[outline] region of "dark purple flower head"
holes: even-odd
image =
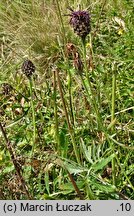
[[[29,78],[30,78],[35,71],[35,67],[33,63],[31,63],[33,62],[28,59],[24,61],[21,68],[23,73]]]
[[[82,38],[85,39],[86,37],[89,33],[91,29],[90,22],[90,16],[88,11],[84,11],[78,10],[80,11],[72,11],[71,15],[70,24],[73,28],[75,33]]]
[[[7,96],[11,96],[11,91],[12,93],[13,87],[8,83],[3,83],[2,86],[2,93]]]

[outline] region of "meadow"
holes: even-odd
[[[51,199],[66,200],[82,199],[87,200],[105,200],[134,199],[134,71],[134,46],[133,42],[134,34],[134,2],[129,0],[25,0],[0,0],[0,7],[0,196],[0,200],[15,199],[22,200],[26,199],[47,200]],[[83,23],[84,17],[87,23]]]

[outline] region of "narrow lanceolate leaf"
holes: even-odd
[[[45,179],[44,177],[46,189],[48,193],[49,194],[50,194],[49,185],[49,176],[48,172],[49,171],[45,172]]]
[[[75,166],[71,164],[67,164],[65,165],[68,170],[71,174],[76,174],[81,173],[85,171],[89,171],[85,168],[80,166],[79,167],[77,163],[77,166]]]
[[[116,191],[116,187],[113,185],[109,185],[111,184],[105,183],[105,184],[101,182],[102,183],[97,182],[94,178],[94,181],[90,183],[92,184],[93,184],[93,185],[97,190],[102,191],[106,193],[114,193]]]
[[[81,138],[81,143],[83,151],[83,153],[88,162],[91,162],[89,163],[93,164],[93,162],[91,158],[91,146],[89,146],[89,149],[87,149],[82,139]]]
[[[60,166],[64,167],[63,168],[68,170],[70,174],[76,174],[81,173],[85,171],[86,171],[87,173],[88,169],[82,166],[78,165],[78,163],[74,163],[76,162],[70,160],[64,159],[64,163],[62,160],[62,164],[60,160],[56,160],[59,162],[57,163],[61,165]]]
[[[102,169],[117,155],[115,153],[106,158],[103,158],[98,161],[91,166],[91,169],[95,171],[97,171]]]
[[[3,175],[8,174],[14,170],[14,166],[12,165],[10,166],[9,166],[2,170],[1,174],[0,172],[0,178],[2,174]]]

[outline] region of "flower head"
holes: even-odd
[[[73,58],[73,64],[77,72],[81,75],[83,71],[83,65],[79,52],[78,53],[77,49],[74,44],[70,43],[69,43],[66,45],[67,51],[68,56],[72,56]]]
[[[2,86],[2,92],[5,96],[6,95],[10,96],[13,89],[13,88],[10,84],[6,83],[3,83]]]
[[[31,61],[27,59],[27,60],[24,61],[21,68],[23,73],[24,73],[29,79],[35,71],[35,67],[33,63],[31,62],[33,61]]]
[[[80,11],[72,11],[70,17],[71,15],[70,24],[73,28],[75,33],[82,38],[85,39],[86,37],[89,33],[91,29],[90,22],[90,15],[88,11],[84,11],[78,10]]]

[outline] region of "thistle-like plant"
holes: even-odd
[[[88,85],[88,87],[86,84],[84,80],[82,80],[84,87],[89,98],[89,101],[92,101],[93,107],[96,114],[96,116],[99,129],[100,128],[102,127],[101,118],[100,120],[100,115],[97,103],[96,104],[96,99],[94,95],[94,90],[93,92],[92,84],[89,77],[89,70],[87,65],[86,52],[86,38],[89,33],[90,33],[91,29],[91,24],[90,13],[86,10],[81,10],[75,11],[70,8],[69,9],[71,12],[70,16],[71,16],[69,23],[73,28],[75,33],[81,38],[83,50],[83,54],[84,66],[86,77]],[[76,58],[76,60],[77,60],[81,59],[80,58]],[[78,65],[78,61],[77,61],[77,65]],[[76,66],[76,61],[75,64]],[[79,66],[81,65],[80,63]]]
[[[91,28],[90,21],[90,16],[89,12],[85,10],[81,10],[75,11],[71,10],[71,12],[70,16],[71,16],[70,20],[70,24],[73,28],[75,33],[79,36],[80,36],[84,41],[86,37],[90,32]]]
[[[23,73],[24,73],[29,80],[30,92],[31,103],[32,115],[33,131],[33,140],[31,154],[31,161],[34,154],[35,147],[36,137],[36,125],[35,114],[35,110],[33,96],[33,89],[34,81],[32,76],[35,72],[35,68],[36,70],[35,66],[31,60],[27,59],[23,62],[23,63],[21,68]],[[34,195],[34,190],[32,187],[32,191]],[[32,168],[31,171],[32,173]]]
[[[35,66],[31,60],[28,59],[24,61],[21,68],[23,73],[29,78],[32,76],[35,71]]]

